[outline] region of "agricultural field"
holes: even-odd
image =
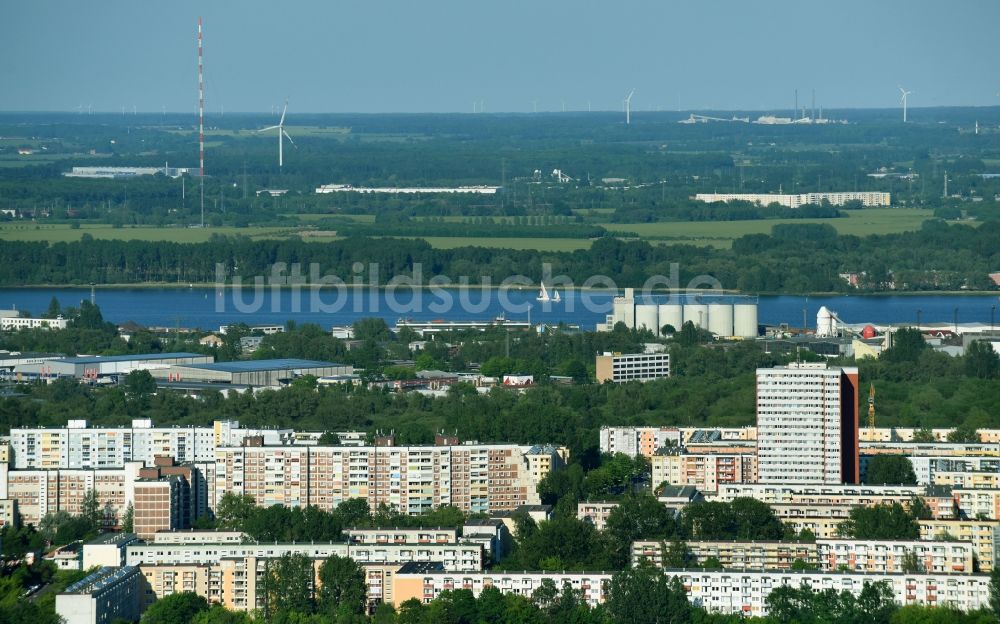
[[[470,246],[518,250],[559,251],[574,251],[580,249],[589,249],[593,242],[588,239],[552,238],[492,238],[470,237],[421,237],[435,248],[440,249],[451,249]]]
[[[333,126],[329,127],[309,126],[298,126],[290,124],[285,128],[288,134],[294,137],[311,137],[340,139],[345,138],[351,133],[350,128]],[[205,131],[206,137],[247,138],[265,136],[274,136],[266,134],[259,134],[255,128],[238,128],[234,129],[210,128]],[[171,129],[167,131],[177,135],[196,136],[196,131],[192,129]],[[272,122],[265,125],[276,125],[279,119],[275,118]]]
[[[747,234],[769,233],[774,225],[782,223],[830,223],[842,234],[860,235],[881,234],[917,230],[924,221],[932,216],[932,211],[922,209],[891,208],[848,211],[849,217],[838,219],[820,219],[630,223],[601,223],[608,231],[638,233],[643,240],[663,244],[684,244],[728,248],[734,239]],[[105,224],[86,224],[75,230],[67,224],[38,224],[22,222],[0,223],[0,240],[66,242],[78,240],[86,233],[98,239],[163,241],[187,243],[207,241],[212,235],[245,236],[252,238],[285,238],[298,235],[302,230],[295,227],[211,227],[201,228],[141,226],[116,228]],[[579,238],[442,237],[423,237],[435,248],[446,249],[473,246],[522,250],[567,251],[590,248],[592,240]],[[343,218],[362,223],[373,223],[373,215],[344,215],[310,213],[291,215],[305,224],[333,217]],[[305,237],[309,242],[327,242],[337,237]],[[468,217],[444,217],[449,222],[469,221]]]
[[[924,221],[933,216],[933,211],[928,209],[902,208],[881,208],[847,211],[849,217],[834,219],[817,219],[725,221],[629,223],[601,223],[600,225],[613,232],[636,232],[641,238],[656,241],[686,243],[719,247],[729,247],[732,240],[748,234],[770,234],[772,226],[783,223],[826,223],[834,226],[840,234],[861,236],[919,230]]]
[[[360,223],[374,223],[375,219],[375,215],[362,215],[331,213],[290,213],[282,216],[296,219],[301,222],[306,223],[310,223],[332,218],[348,220]]]
[[[194,243],[208,241],[212,235],[243,236],[254,238],[285,238],[299,230],[279,227],[214,227],[196,228],[174,227],[128,227],[116,228],[110,225],[84,225],[77,229],[73,229],[67,224],[50,224],[40,225],[18,222],[0,224],[0,240],[35,242],[39,241],[56,242],[68,242],[80,240],[85,233],[96,239],[115,240],[134,240],[175,242],[180,243]]]
[[[36,153],[29,156],[23,156],[19,155],[15,152],[0,154],[0,168],[22,168],[50,164],[71,158],[75,155],[72,154],[49,153]]]

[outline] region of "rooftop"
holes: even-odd
[[[540,444],[538,445],[534,445],[524,454],[529,455],[547,455],[558,454],[558,449],[555,445],[549,444]]]
[[[432,526],[408,527],[398,527],[400,526],[390,527],[379,526],[377,527],[349,527],[342,529],[346,532],[361,532],[384,531],[456,531],[456,527]]]
[[[692,485],[679,486],[675,485],[663,485],[660,491],[659,498],[673,498],[677,497],[690,498],[694,497],[699,493],[696,487]]]
[[[485,526],[496,527],[503,524],[501,520],[494,518],[475,518],[466,520],[462,525],[468,527],[479,526]]]
[[[105,566],[95,572],[72,584],[65,589],[64,594],[91,594],[102,588],[115,583],[125,577],[137,572],[137,568],[130,566],[126,566],[119,568],[114,568]]]
[[[125,544],[138,540],[138,536],[133,533],[105,533],[85,543],[94,545],[101,544],[114,544],[118,545]]]
[[[105,362],[124,362],[140,360],[156,360],[197,357],[211,357],[201,354],[186,352],[176,352],[172,353],[162,353],[108,356],[82,356],[62,358],[60,361],[76,364],[91,364]]]
[[[329,368],[345,366],[337,363],[290,358],[284,359],[255,360],[208,363],[202,364],[185,364],[185,368],[190,368],[234,373],[297,369],[318,368]]]
[[[397,572],[397,574],[422,574],[438,572],[444,572],[444,567],[442,562],[409,562],[401,566]]]

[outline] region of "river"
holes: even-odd
[[[201,288],[97,288],[93,295],[105,318],[116,323],[134,321],[145,326],[168,327],[197,327],[211,331],[226,323],[245,322],[249,324],[284,324],[287,320],[324,326],[349,325],[361,317],[383,317],[391,327],[399,318],[469,320],[489,319],[505,313],[507,319],[553,323],[564,322],[591,329],[611,310],[612,293],[597,291],[563,291],[560,303],[546,304],[536,301],[535,291],[519,290],[424,291],[346,290],[342,292],[322,291],[317,298],[311,290],[265,289],[255,299],[253,293]],[[784,322],[801,327],[804,309],[809,326],[814,326],[817,309],[825,305],[847,323],[893,323],[916,322],[919,309],[921,323],[954,322],[956,309],[959,323],[991,323],[991,308],[1000,305],[996,295],[839,295],[831,296],[760,296],[758,322],[769,325]],[[92,295],[89,289],[59,288],[0,288],[0,308],[27,310],[38,316],[46,310],[53,295],[64,306],[75,306]]]

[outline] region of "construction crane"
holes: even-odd
[[[868,405],[868,410],[867,427],[870,429],[874,429],[876,424],[875,415],[875,392],[873,382],[870,386]]]

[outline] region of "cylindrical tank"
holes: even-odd
[[[620,298],[616,298],[613,305],[613,312],[615,323],[620,322],[624,323],[629,328],[634,328],[635,324],[635,302],[631,300]]]
[[[684,305],[683,312],[685,322],[691,321],[696,327],[707,329],[709,305],[697,303],[689,303]]]
[[[671,325],[675,330],[679,331],[682,327],[684,318],[683,313],[683,305],[678,303],[662,304],[659,307],[659,323],[661,328],[666,325]]]
[[[734,322],[733,304],[729,303],[713,303],[709,305],[708,327],[709,331],[718,337],[728,337],[733,336]]]
[[[734,304],[734,336],[745,338],[756,338],[758,334],[758,312],[757,303],[738,303]]]
[[[833,335],[833,316],[826,306],[821,306],[817,313],[816,328],[816,336],[821,337],[825,337]]]
[[[635,307],[635,329],[645,328],[651,331],[657,336],[660,332],[660,328],[658,324],[658,307],[654,304],[637,304]]]

